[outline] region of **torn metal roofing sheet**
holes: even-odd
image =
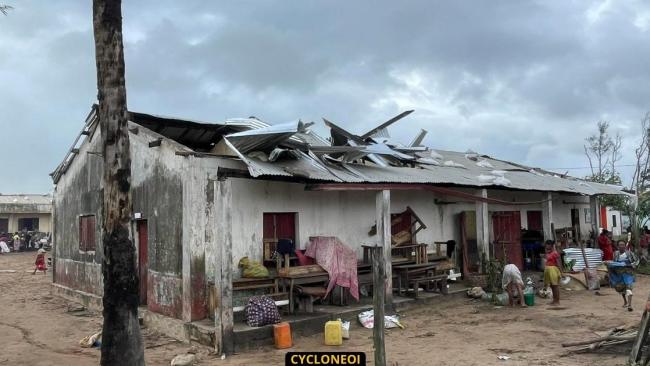
[[[243,154],[256,150],[264,151],[267,150],[272,150],[281,143],[292,137],[298,130],[300,122],[295,123],[291,123],[274,125],[257,129],[253,129],[224,136],[232,145],[236,149]]]
[[[478,177],[482,175],[492,175],[495,169],[481,167],[474,162],[466,158],[464,153],[436,150],[445,161],[451,161],[464,166],[439,166],[397,167],[393,166],[381,167],[371,164],[361,164],[347,163],[339,166],[331,165],[326,172],[312,162],[308,162],[303,159],[278,161],[271,163],[252,158],[241,159],[247,164],[250,173],[252,177],[275,176],[283,176],[288,177],[295,176],[292,172],[299,171],[298,177],[322,181],[352,183],[413,183],[446,184],[481,187],[489,187],[500,186],[493,181],[483,182]],[[536,174],[510,163],[482,156],[482,160],[486,160],[496,168],[504,171],[503,176],[511,183],[504,187],[513,189],[560,192],[567,192],[585,195],[608,194],[622,194],[621,187],[595,183],[552,175]]]

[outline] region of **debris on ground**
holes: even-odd
[[[67,312],[69,313],[78,312],[82,312],[86,310],[87,309],[83,306],[78,304],[69,304],[67,308]]]
[[[510,359],[511,357],[504,355],[499,355],[497,358],[500,360],[506,361]]]
[[[348,321],[342,321],[341,330],[342,328],[342,338],[345,339],[349,339],[350,337],[349,331],[350,329],[350,322]]]
[[[431,331],[424,333],[415,335],[413,336],[408,337],[410,338],[426,338],[435,336],[435,334],[437,333]]]
[[[360,322],[363,327],[368,329],[372,329],[374,325],[374,314],[373,310],[369,310],[364,312],[359,313],[358,318]],[[391,316],[387,315],[384,318],[384,325],[385,329],[388,329],[398,327],[404,330],[405,326],[400,323],[399,316],[395,315]]]
[[[99,347],[101,346],[101,336],[102,332],[101,331],[83,338],[79,341],[79,345],[84,348]]]
[[[480,287],[473,287],[467,291],[467,296],[476,299],[480,299],[485,293],[485,291]]]
[[[569,350],[568,353],[582,353],[595,352],[616,346],[631,343],[636,339],[638,331],[636,327],[628,328],[618,327],[608,331],[605,335],[598,338],[587,340],[572,342],[568,342],[562,343],[562,347],[568,348],[572,347],[576,347]],[[626,353],[629,352],[629,347],[627,347],[620,352]]]
[[[538,296],[540,296],[542,298],[548,298],[552,295],[552,291],[549,286],[548,288],[541,288],[538,292]]]
[[[173,358],[171,362],[171,366],[187,366],[194,365],[196,362],[196,356],[193,354],[191,354],[187,353],[189,354],[184,354],[178,355]]]

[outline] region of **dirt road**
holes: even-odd
[[[51,275],[40,273],[32,275],[35,252],[0,254],[0,365],[99,365],[99,348],[80,348],[79,339],[101,330],[102,317],[100,313],[81,311],[69,311],[79,307],[58,297],[50,295]],[[148,365],[168,365],[175,354],[186,352],[188,346],[151,332],[145,329],[145,347],[154,347],[147,350],[146,356]],[[173,343],[159,346],[169,342]]]
[[[622,300],[612,289],[606,288],[601,291],[605,296],[596,296],[586,291],[563,292],[562,309],[551,310],[543,304],[546,300],[537,298],[536,306],[525,309],[504,307],[500,308],[461,297],[449,297],[433,305],[419,306],[401,313],[406,330],[390,329],[385,337],[389,364],[410,365],[605,365],[625,365],[626,356],[614,354],[587,354],[563,356],[566,350],[561,347],[562,342],[596,338],[595,332],[608,330],[616,326],[638,322],[650,287],[650,277],[638,275],[634,301],[635,311],[628,312],[621,308]],[[49,286],[50,277],[42,274],[31,275],[34,253],[0,255],[0,365],[96,365],[99,361],[99,349],[80,348],[78,343],[81,338],[101,329],[101,314],[84,312],[70,312],[70,303],[50,295]],[[372,331],[353,324],[350,340],[337,348],[322,346],[322,335],[295,339],[295,351],[324,351],[347,350],[364,351],[372,365]],[[210,355],[208,348],[198,347],[200,365],[283,365],[285,352],[267,347],[249,353],[230,356],[223,361]],[[189,346],[144,329],[147,365],[167,365],[175,355],[187,351]],[[506,361],[497,360],[498,354],[512,357]]]

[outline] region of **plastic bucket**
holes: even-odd
[[[532,306],[534,305],[535,295],[534,293],[525,293],[524,296],[524,301],[527,306]]]
[[[283,323],[274,324],[273,329],[274,333],[275,347],[278,349],[284,349],[292,347],[292,338],[290,326],[288,322],[281,322]]]

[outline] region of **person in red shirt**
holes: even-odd
[[[597,240],[599,248],[600,248],[603,254],[602,261],[613,261],[613,249],[612,242],[608,236],[609,232],[607,229],[603,229]]]
[[[544,272],[544,286],[546,287],[550,286],[551,288],[553,299],[551,305],[560,305],[560,294],[559,285],[562,274],[561,257],[555,248],[555,242],[551,240],[547,240],[545,243],[546,261]]]

